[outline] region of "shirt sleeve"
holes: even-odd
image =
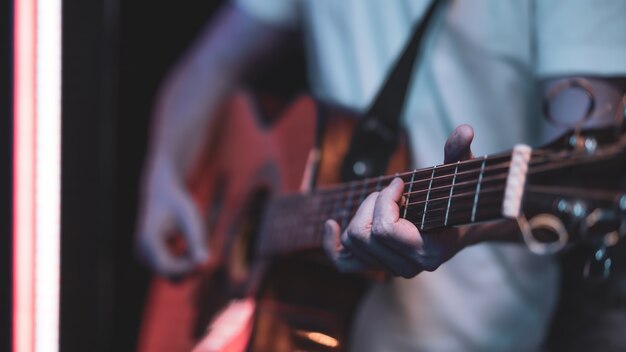
[[[297,27],[300,21],[299,14],[300,0],[234,0],[235,5],[239,7],[242,11],[258,20],[275,26],[292,29]]]
[[[536,74],[542,77],[577,74],[607,76],[626,76],[626,1],[564,0],[536,0],[535,5],[536,54],[535,58]]]

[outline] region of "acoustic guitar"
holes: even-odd
[[[309,97],[298,98],[272,125],[262,123],[251,94],[238,93],[224,106],[212,129],[215,133],[190,178],[189,184],[198,206],[205,216],[211,257],[207,265],[180,282],[157,278],[153,280],[146,306],[138,350],[143,351],[254,351],[346,351],[349,347],[350,324],[360,299],[371,281],[368,276],[340,274],[328,264],[321,250],[323,226],[326,219],[333,218],[344,228],[365,196],[384,187],[396,176],[405,180],[404,200],[399,214],[414,223],[421,231],[433,231],[450,226],[467,225],[508,218],[523,219],[522,230],[530,247],[545,248],[568,241],[566,237],[596,241],[605,234],[624,230],[626,214],[626,140],[617,128],[572,133],[539,150],[517,145],[512,151],[445,165],[410,171],[406,139],[402,137],[388,165],[388,175],[339,184],[341,166],[356,122],[355,116],[346,111],[319,106]]]

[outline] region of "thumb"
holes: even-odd
[[[447,140],[444,149],[444,163],[448,163],[466,160],[473,158],[473,155],[471,151],[471,143],[474,137],[474,133],[473,129],[470,125],[464,124],[455,128]]]
[[[197,264],[203,264],[208,258],[208,247],[205,238],[205,233],[202,219],[196,206],[189,195],[185,192],[180,192],[178,195],[178,206],[178,220],[180,223],[180,227],[187,242],[187,246],[190,259]]]

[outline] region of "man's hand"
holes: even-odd
[[[431,234],[420,233],[413,223],[400,217],[399,211],[404,185],[402,179],[396,178],[382,191],[372,193],[364,200],[346,229],[341,234],[338,223],[331,219],[326,222],[324,245],[327,254],[341,272],[385,271],[393,275],[408,278],[412,277],[424,270],[432,271],[464,247],[464,231],[454,228]],[[473,136],[473,129],[466,124],[456,128],[446,142],[444,159],[446,163],[472,158],[470,147]]]
[[[209,145],[206,139],[213,134],[211,120],[223,100],[241,80],[245,76],[262,70],[265,62],[270,62],[294,37],[293,33],[257,19],[241,10],[234,4],[227,4],[206,26],[190,49],[179,60],[161,86],[155,104],[149,153],[148,159],[152,161],[145,170],[136,239],[137,248],[140,256],[151,269],[162,275],[173,278],[186,274],[207,260],[208,255],[203,226],[197,209],[184,185],[185,174],[192,166],[203,145]],[[185,249],[181,255],[173,254],[168,245],[171,235],[180,234],[185,241]]]
[[[148,266],[159,274],[171,278],[179,277],[191,271],[208,259],[208,252],[203,225],[197,209],[186,189],[175,172],[169,167],[162,165],[156,165],[149,170],[146,176],[137,233],[136,242],[138,253]],[[168,236],[172,236],[179,233],[185,242],[185,252],[176,254],[168,245]]]

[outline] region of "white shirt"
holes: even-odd
[[[402,120],[409,132],[415,165],[423,167],[442,163],[445,140],[454,127],[465,122],[475,129],[474,154],[481,155],[507,150],[517,143],[536,144],[545,126],[539,108],[537,81],[542,78],[569,74],[622,75],[626,74],[626,1],[544,0],[452,0],[442,17],[435,21],[426,39],[426,53],[414,75]],[[482,244],[465,249],[432,273],[422,273],[412,280],[396,279],[389,284],[377,284],[367,297],[356,322],[352,345],[354,351],[536,351],[544,336],[557,295],[558,270],[553,258],[535,256],[519,245]],[[261,21],[287,27],[301,26],[305,32],[311,89],[318,98],[363,111],[367,108],[428,5],[429,1],[387,0],[237,0],[242,9]]]

